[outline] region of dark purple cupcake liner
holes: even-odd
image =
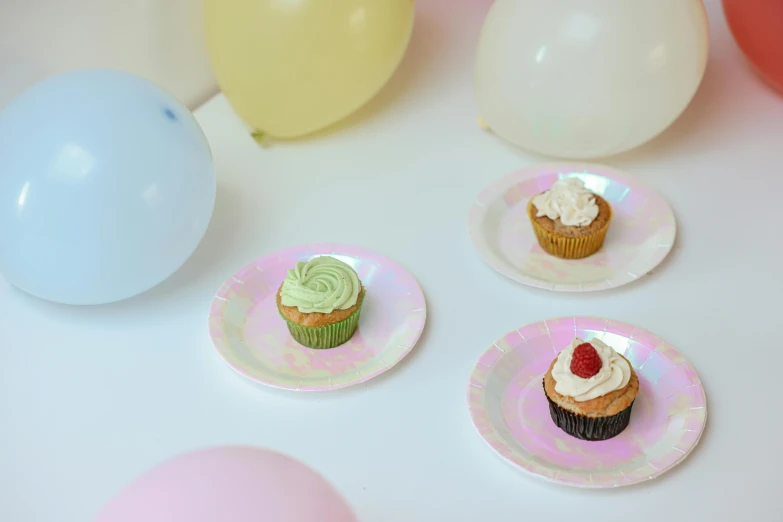
[[[550,415],[555,425],[568,434],[582,440],[593,441],[608,440],[620,434],[629,425],[633,401],[627,408],[612,416],[593,418],[574,413],[560,407],[548,397],[545,390],[545,395],[549,404]]]

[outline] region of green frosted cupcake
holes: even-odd
[[[290,333],[297,342],[307,347],[321,349],[332,348],[347,342],[356,331],[365,294],[365,290],[355,271],[348,264],[329,256],[320,256],[305,262],[300,262],[288,272],[277,294],[277,304],[280,315],[286,322]]]

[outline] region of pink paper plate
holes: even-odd
[[[674,214],[667,201],[650,188],[628,174],[601,165],[570,163],[560,163],[536,166],[515,172],[495,182],[481,192],[470,209],[468,223],[472,243],[487,264],[510,279],[530,286],[558,291],[590,291],[607,289],[629,283],[647,274],[665,258],[674,244],[676,229]],[[608,200],[613,207],[613,219],[602,250],[589,257],[579,260],[565,260],[549,255],[538,245],[526,211],[527,202],[533,196],[550,188],[556,180],[569,177],[579,177],[588,188]]]
[[[383,256],[356,246],[333,244],[314,244],[294,247],[262,256],[245,266],[223,283],[212,302],[209,317],[210,336],[220,356],[238,373],[256,382],[277,388],[300,391],[321,391],[341,388],[366,381],[388,370],[408,354],[419,338],[426,320],[426,307],[422,290],[413,276],[395,262]],[[301,346],[292,339],[276,308],[276,292],[288,271],[299,261],[305,261],[320,255],[332,255],[352,266],[367,290],[358,329],[350,341],[336,348],[317,350]]]
[[[480,435],[496,453],[518,468],[549,481],[576,487],[597,488],[625,486],[655,478],[683,461],[697,444],[705,427],[707,412],[705,395],[699,377],[685,358],[670,345],[649,332],[615,321],[585,317],[567,317],[538,322],[510,332],[496,342],[480,357],[470,376],[467,400],[473,423]],[[633,407],[630,424],[619,436],[606,441],[590,442],[577,439],[560,430],[552,421],[542,384],[543,376],[554,358],[575,337],[601,339],[627,358],[635,369],[640,381],[640,390]]]

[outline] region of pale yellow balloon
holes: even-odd
[[[291,138],[306,135],[339,121],[369,101],[386,83],[402,59],[411,35],[414,17],[414,0],[205,0],[205,23],[208,51],[218,83],[237,113],[248,123],[262,133],[281,138]]]

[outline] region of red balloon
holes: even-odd
[[[778,91],[783,93],[783,0],[723,0],[723,9],[730,29],[739,47],[761,76]]]

